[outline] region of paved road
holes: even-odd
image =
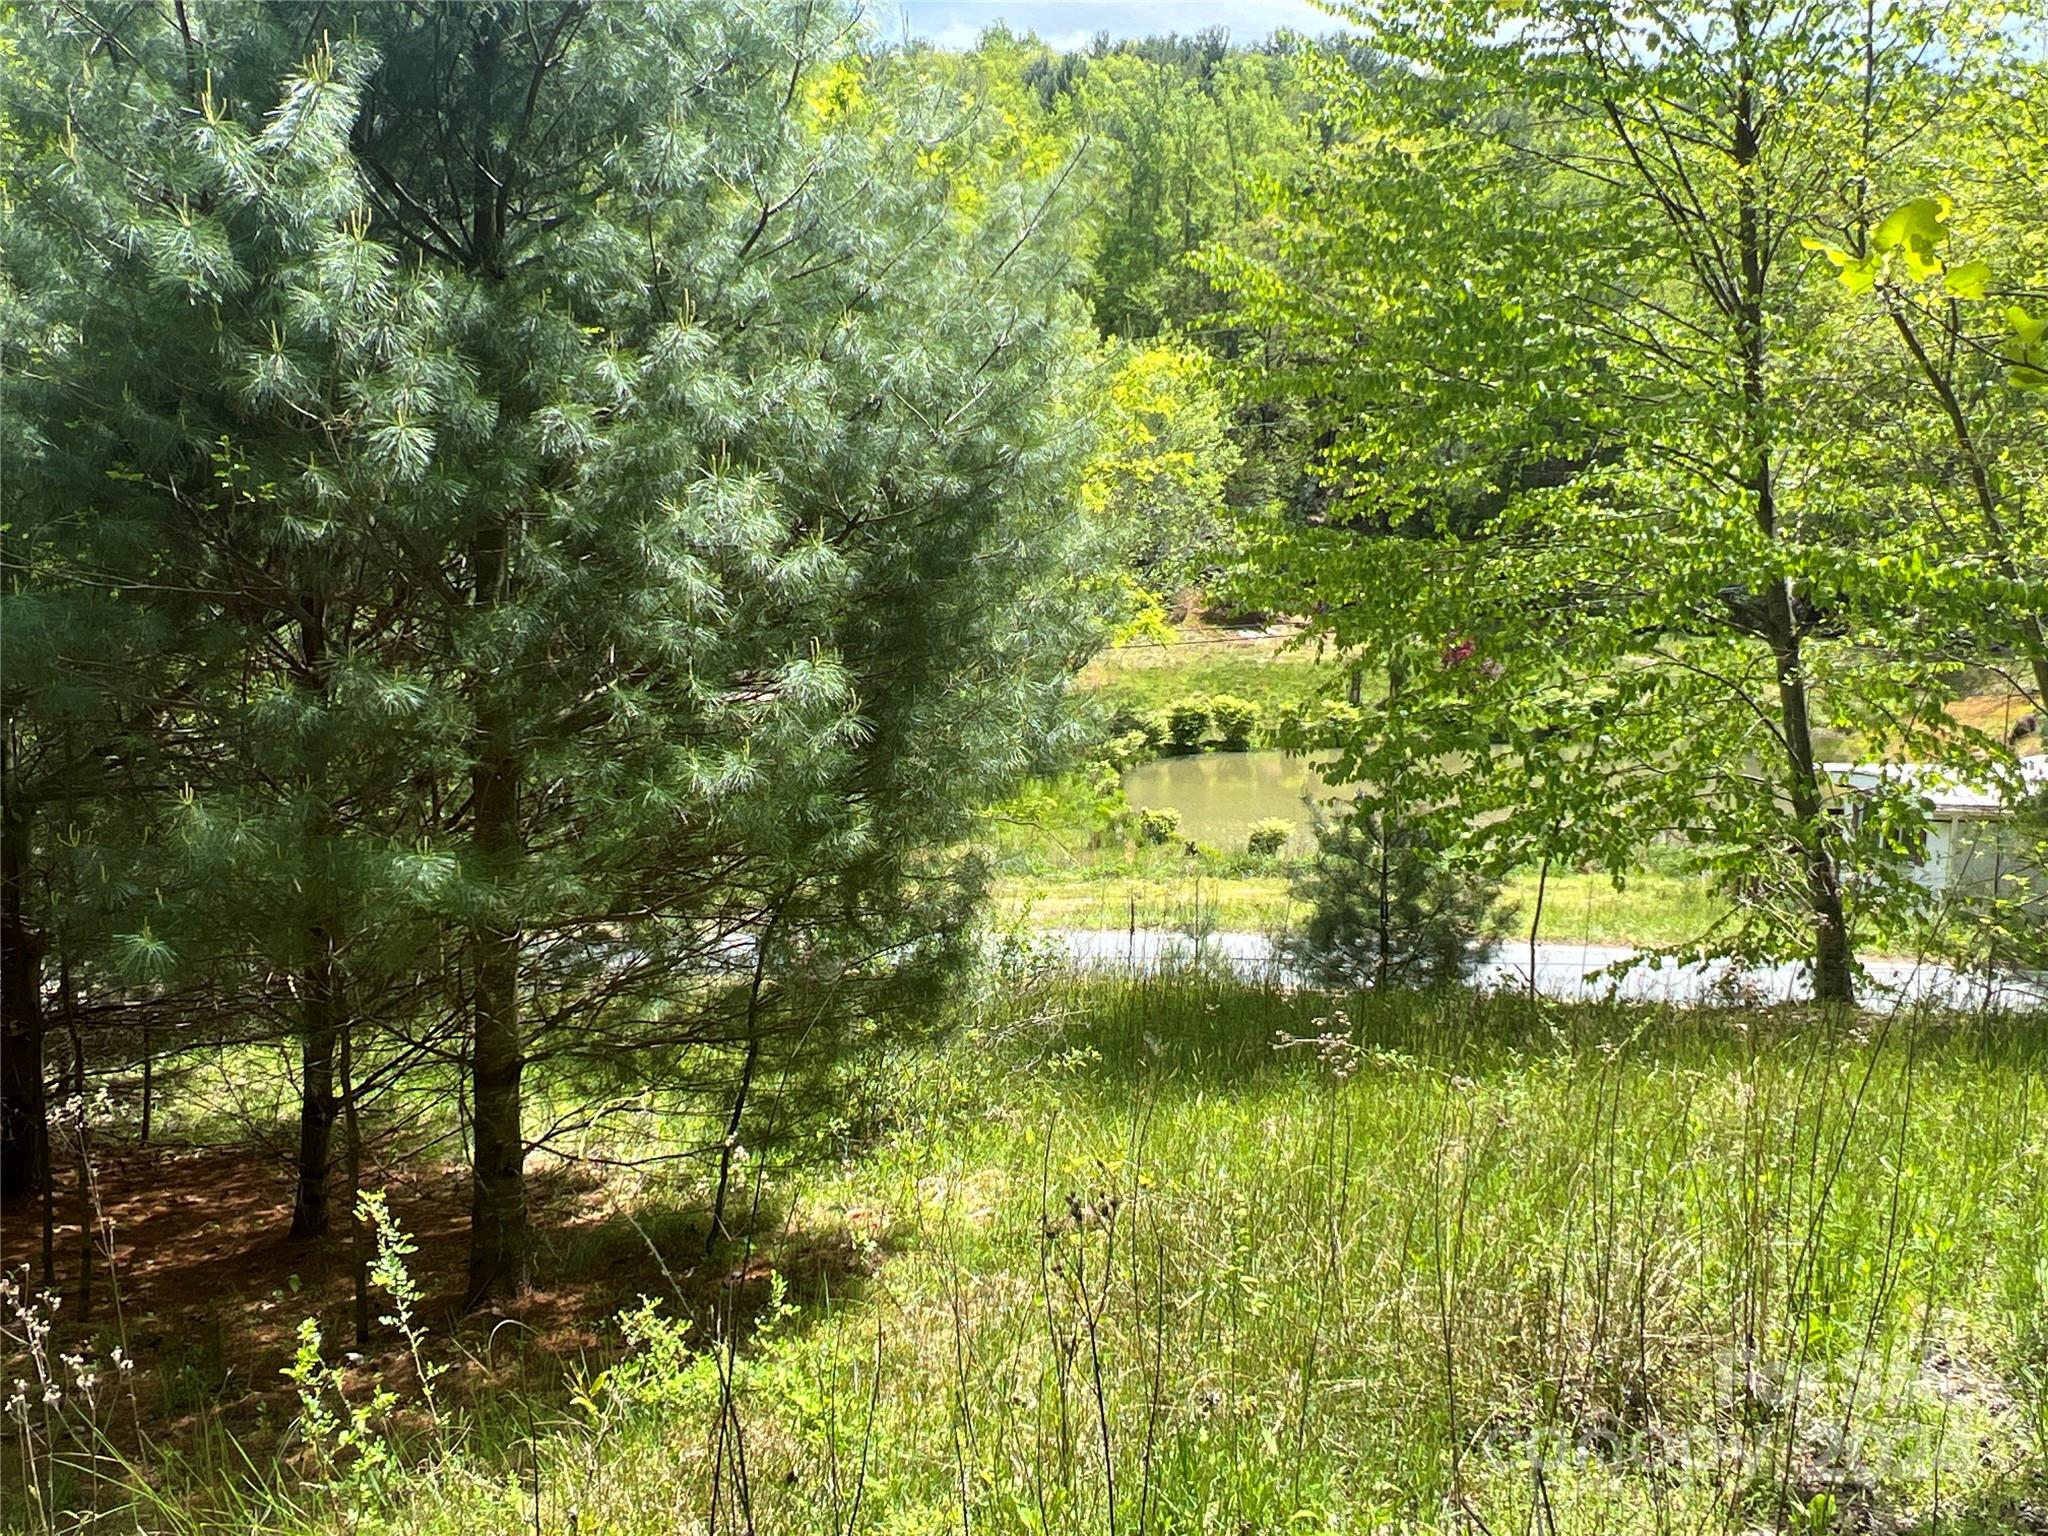
[[[1790,965],[1747,971],[1725,962],[1679,966],[1642,960],[1637,951],[1610,946],[1538,944],[1535,957],[1537,989],[1548,996],[1569,1001],[1615,996],[1627,1000],[1694,1004],[1732,994],[1777,1002],[1811,995],[1806,967]],[[1992,982],[1935,964],[1864,958],[1863,1002],[1868,1006],[1895,1006],[1910,1000],[1976,1009],[1990,1002],[2006,1008],[2033,1008],[2048,1003],[2048,978],[2012,976]],[[1054,929],[1046,932],[1081,966],[1147,971],[1188,961],[1195,950],[1186,934],[1153,930]],[[1277,976],[1281,973],[1268,938],[1255,933],[1217,932],[1203,940],[1203,952],[1249,977]],[[1494,952],[1476,975],[1479,986],[1498,989],[1527,987],[1530,956],[1526,945],[1510,945]]]

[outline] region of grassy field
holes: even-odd
[[[1336,668],[1316,660],[1312,651],[1289,649],[1283,636],[1225,630],[1189,629],[1176,645],[1137,644],[1101,653],[1080,676],[1079,686],[1109,710],[1160,710],[1182,698],[1228,693],[1259,703],[1269,723],[1287,706],[1320,694],[1342,693],[1343,676]]]
[[[995,888],[999,912],[1016,921],[1045,928],[1146,928],[1178,931],[1195,928],[1266,933],[1285,928],[1304,911],[1284,869],[1246,874],[1208,871],[1198,867],[1159,873],[1134,860],[1126,864],[1103,862],[1070,870],[1007,876]],[[1552,873],[1547,880],[1538,938],[1545,943],[1632,946],[1681,946],[1699,939],[1725,916],[1726,904],[1698,879],[1646,871],[1631,876],[1621,890],[1605,874]],[[1523,940],[1536,916],[1537,873],[1523,869],[1503,883],[1503,899],[1511,906],[1513,938]]]
[[[156,1454],[143,1503],[104,1489],[105,1529],[422,1533],[919,1532],[1537,1532],[1589,1536],[1674,1532],[2012,1532],[2034,1528],[2048,1438],[2048,1105],[2039,1032],[1996,1024],[1547,1007],[1461,996],[1333,1003],[1203,976],[1083,983],[1025,966],[990,977],[954,1045],[893,1064],[883,1133],[806,1172],[751,1169],[755,1236],[704,1263],[687,1186],[640,1185],[628,1210],[562,1250],[571,1270],[641,1249],[660,1260],[648,1301],[555,1358],[561,1373],[503,1371],[529,1322],[420,1343],[421,1359],[454,1365],[428,1404],[398,1351],[391,1404],[286,1435],[277,1474],[254,1480],[229,1445]],[[369,1385],[354,1371],[332,1379],[365,1404]]]

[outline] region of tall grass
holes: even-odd
[[[567,1396],[498,1413],[419,1465],[270,1498],[245,1487],[218,1528],[449,1532],[1080,1532],[1457,1531],[1569,1533],[2024,1529],[2048,1450],[2048,1152],[2038,1028],[2005,1020],[1656,1011],[1452,996],[1335,1000],[1198,974],[1123,980],[1012,973],[997,977],[953,1048],[898,1062],[896,1124],[884,1140],[780,1190],[790,1238],[846,1256],[804,1286],[732,1287],[686,1328],[673,1302],[634,1315],[629,1358]],[[144,1523],[191,1523],[166,1501]]]

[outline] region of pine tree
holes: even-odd
[[[971,942],[973,809],[1011,786],[1053,724],[1062,681],[1101,617],[1075,573],[1098,539],[1072,491],[1089,433],[1069,404],[1085,358],[1054,174],[966,195],[915,151],[918,125],[962,124],[957,100],[870,71],[843,16],[806,4],[735,14],[709,3],[626,8],[504,1],[456,8],[229,6],[88,11],[25,32],[64,111],[96,130],[66,144],[23,217],[124,300],[102,364],[66,382],[109,423],[98,463],[180,534],[157,550],[183,615],[161,751],[197,776],[161,810],[167,840],[229,900],[163,915],[183,965],[220,989],[263,973],[289,977],[303,1064],[300,1224],[318,1227],[334,1043],[373,1021],[415,1042],[440,1028],[426,990],[453,978],[473,1109],[472,1296],[515,1290],[526,1274],[524,1073],[609,1074],[727,1104],[735,1129],[765,1081],[792,1116],[832,1092],[848,1050],[906,1028]]]
[[[1422,988],[1455,984],[1468,978],[1503,932],[1508,913],[1499,900],[1499,883],[1463,859],[1421,819],[1403,819],[1393,805],[1361,799],[1316,824],[1317,851],[1295,884],[1295,893],[1309,908],[1299,930],[1281,945],[1287,963],[1316,984],[1329,987]]]

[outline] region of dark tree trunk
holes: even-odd
[[[523,1171],[524,1153],[521,1089],[524,1055],[518,990],[522,936],[516,920],[502,915],[473,928],[473,1032],[471,1070],[475,1130],[468,1299],[472,1305],[521,1290],[527,1282],[529,1237]],[[502,681],[486,678],[476,704],[475,764],[472,776],[473,839],[482,867],[507,886],[515,875],[521,837],[519,814],[520,769],[510,708],[500,693]],[[499,523],[480,536],[475,552],[476,604],[487,608],[504,601],[508,574],[509,528]]]
[[[518,993],[521,936],[516,926],[500,924],[481,927],[475,935],[472,1091],[475,1134],[469,1290],[471,1304],[516,1292],[525,1286],[528,1245],[521,1093],[524,1060]],[[475,812],[479,842],[500,852],[516,833],[517,765],[507,756],[493,756],[477,768]]]
[[[340,1107],[335,1088],[335,1054],[343,1025],[330,936],[318,925],[309,934],[310,957],[303,978],[302,1093],[296,1192],[290,1237],[302,1239],[326,1234],[330,1227],[329,1186],[333,1129]]]
[[[60,988],[64,1025],[71,1045],[74,1069],[74,1167],[77,1189],[80,1277],[76,1322],[83,1328],[90,1320],[92,1307],[96,1233],[99,1218],[90,1142],[91,1119],[86,1098],[86,1052],[79,1026],[68,960],[60,951]]]
[[[28,923],[25,910],[29,857],[29,812],[16,781],[12,730],[0,731],[0,751],[6,754],[0,770],[0,1194],[11,1196],[47,1189],[50,1175],[50,1152],[44,1072],[45,1024],[42,1009],[42,954],[40,940]]]
[[[366,1346],[370,1340],[370,1317],[368,1287],[369,1262],[362,1220],[358,1211],[361,1189],[361,1136],[353,1061],[353,1023],[342,1029],[339,1050],[345,1134],[347,1220],[349,1228],[353,1277],[355,1335],[358,1346]]]
[[[1775,585],[1770,606],[1770,636],[1780,700],[1787,768],[1786,783],[1798,835],[1800,856],[1814,933],[1814,995],[1819,1003],[1855,1003],[1852,957],[1838,865],[1815,761],[1799,640],[1792,628],[1790,599],[1782,584]]]
[[[758,937],[745,1017],[747,1041],[740,1078],[734,1095],[721,1152],[712,1212],[704,1250],[707,1258],[714,1253],[718,1242],[726,1236],[725,1213],[734,1154],[738,1147],[743,1118],[756,1070],[761,1044],[760,1005],[773,935],[789,897],[786,892],[771,914]]]
[[[139,1136],[139,1145],[146,1148],[149,1144],[151,1136],[154,1091],[153,1070],[153,1048],[152,1033],[149,1025],[146,1021],[142,1026],[141,1051],[142,1056],[141,1113]]]
[[[300,976],[302,1080],[296,1187],[290,1237],[300,1239],[324,1235],[330,1228],[329,1187],[333,1129],[339,1108],[334,1085],[335,1056],[343,1009],[336,956],[337,929],[327,877],[330,844],[333,836],[327,743],[316,737],[306,765],[304,787],[316,809],[303,833],[313,889],[305,919],[305,957]],[[327,697],[325,604],[316,595],[306,595],[300,629],[300,690],[324,713]]]

